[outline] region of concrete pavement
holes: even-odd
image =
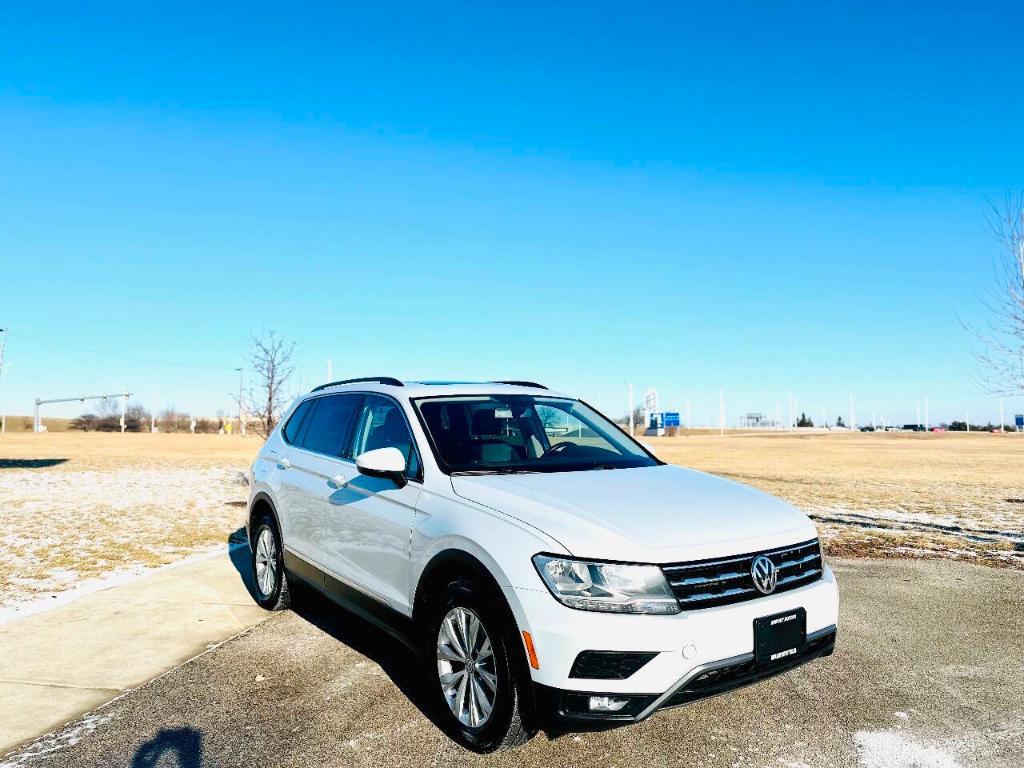
[[[834,560],[843,599],[837,653],[791,673],[721,697],[657,715],[643,724],[607,732],[551,737],[541,734],[519,751],[484,757],[457,748],[435,725],[421,695],[415,663],[403,646],[325,601],[305,596],[294,611],[285,612],[115,701],[45,740],[26,745],[0,760],[3,766],[181,766],[318,765],[367,766],[527,765],[650,768],[674,766],[808,768],[951,768],[1019,766],[1024,734],[1024,610],[1024,574],[945,561],[922,562]]]
[[[182,663],[269,616],[255,604],[228,551],[214,557],[158,571],[149,576],[87,595],[67,605],[0,626],[0,755],[22,742],[59,726]],[[234,552],[235,560],[247,565],[248,552]]]

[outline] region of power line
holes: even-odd
[[[182,368],[224,371],[234,371],[238,368],[231,366],[207,365],[185,363],[134,356],[85,348],[79,346],[51,340],[20,332],[13,332],[8,329],[8,334],[50,345],[76,351],[83,353],[112,358],[133,362]]]

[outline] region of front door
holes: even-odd
[[[324,544],[327,571],[384,600],[402,613],[411,614],[409,586],[410,533],[415,514],[415,506],[421,490],[421,465],[403,409],[396,401],[386,396],[369,394],[364,399],[349,448],[346,452],[348,476],[343,487],[333,490],[327,498]],[[364,452],[382,447],[397,447],[406,457],[408,482],[402,484],[389,479],[375,478],[359,474],[355,469],[354,458]]]

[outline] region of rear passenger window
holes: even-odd
[[[350,433],[351,427],[362,398],[356,395],[338,395],[318,398],[313,401],[316,405],[308,420],[309,424],[302,436],[301,445],[304,449],[332,456],[341,456],[343,447]]]
[[[282,431],[285,441],[290,444],[297,443],[300,432],[307,415],[312,407],[313,401],[307,400],[300,404],[288,421]]]

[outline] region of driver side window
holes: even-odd
[[[415,445],[407,423],[399,405],[388,398],[375,395],[367,395],[364,400],[362,409],[353,438],[352,455],[356,457],[365,452],[386,447],[394,447],[401,451],[406,460],[406,477],[412,479],[421,479],[421,467]]]

